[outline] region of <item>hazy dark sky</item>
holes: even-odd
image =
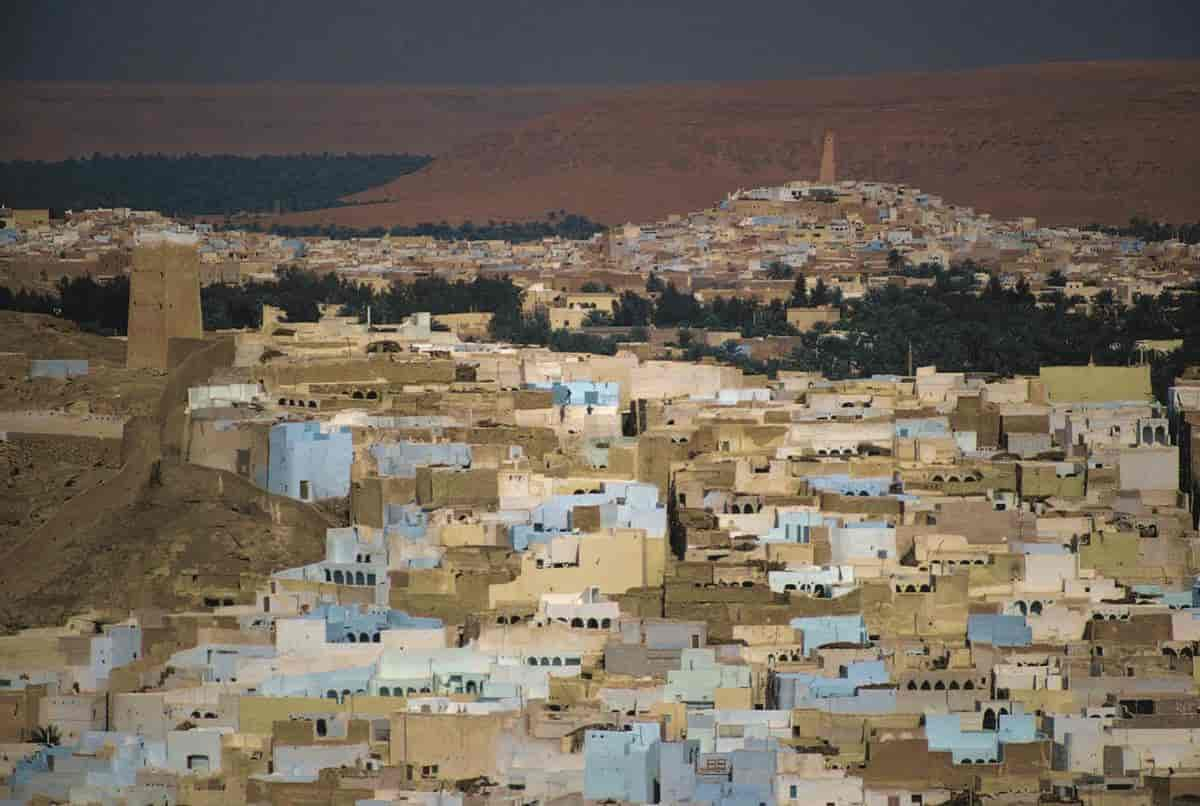
[[[788,0],[779,3],[760,0],[605,0],[534,2],[527,0],[433,0],[319,0],[159,0],[147,3],[136,0],[8,0],[0,17],[0,77],[8,79],[245,81],[262,80],[484,83],[617,82],[781,78],[876,71],[941,69],[1059,60],[1200,57],[1198,0],[1007,0],[985,3],[974,0]]]

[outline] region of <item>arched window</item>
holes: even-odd
[[[1042,602],[1038,601],[1034,601],[1030,607],[1030,613],[1033,615],[1041,615],[1043,611],[1043,606]]]
[[[1153,441],[1153,431],[1151,427],[1147,425],[1143,428],[1142,433],[1142,439],[1143,443],[1148,444]]]
[[[598,621],[594,618],[588,618],[585,626],[589,629],[597,629],[599,626]]]
[[[952,680],[949,684],[948,689],[952,691],[956,691],[960,689],[960,686],[957,680]]]
[[[557,667],[563,665],[561,657],[556,656],[552,660],[552,665]]]
[[[338,698],[338,694],[336,690],[327,690],[326,694],[326,698],[336,701]]]
[[[1167,445],[1167,440],[1166,431],[1164,426],[1160,425],[1155,428],[1155,440],[1158,444]]]
[[[390,688],[385,686],[386,687],[380,687],[378,692],[379,696],[383,696],[385,697],[390,696],[391,692]]]
[[[584,628],[584,621],[582,618],[576,617],[570,621],[570,626],[574,628]]]
[[[914,691],[918,689],[917,683],[913,680],[910,680],[907,685],[907,689]]]
[[[970,679],[963,684],[963,690],[975,690],[975,684]]]
[[[939,680],[935,682],[933,689],[937,691],[944,691],[946,688],[944,681]]]
[[[740,506],[736,504],[732,504],[728,510],[733,514],[741,514]]]
[[[921,682],[920,690],[925,691],[931,691],[931,686],[928,680]]]
[[[364,632],[360,632],[359,635],[359,643],[370,643],[371,641],[370,636]]]
[[[360,400],[365,398],[361,390],[356,390],[351,395],[352,399]]]
[[[905,592],[910,593],[917,592],[917,588],[914,584],[910,584],[906,586]]]
[[[814,596],[817,598],[825,598],[826,594],[826,589],[824,585],[816,585],[814,589]]]
[[[536,657],[528,657],[528,665],[533,666],[538,666],[538,661]]]
[[[929,584],[923,584],[919,586],[919,592],[927,593],[932,591]]]
[[[330,570],[326,568],[324,571],[325,580],[328,584],[328,582],[332,582],[332,574]]]
[[[317,407],[317,402],[314,400],[310,400],[308,403],[308,408],[312,409],[316,409]]]
[[[1023,601],[1018,601],[1015,606],[1019,614],[1023,616],[1027,614],[1028,610],[1026,603]]]
[[[548,657],[543,656],[540,660],[540,665],[544,667],[550,665],[550,661]]]
[[[607,629],[611,627],[611,618],[603,618],[601,621],[601,629]]]
[[[359,572],[355,572],[355,584],[361,586],[366,584],[365,576],[362,571],[357,571]]]
[[[351,643],[356,643],[356,637],[354,633],[351,632],[346,634],[346,640]]]
[[[466,684],[466,693],[472,694],[476,693],[477,689],[477,685],[475,681],[469,680]]]
[[[346,697],[351,695],[353,693],[348,689],[343,689],[342,691],[342,695],[343,699]]]
[[[987,708],[984,713],[982,726],[984,730],[995,730],[997,725],[997,720],[995,712],[991,708]]]
[[[366,397],[367,399],[374,400],[378,399],[378,393],[374,390],[368,390]]]
[[[339,585],[343,584],[344,580],[344,576],[342,570],[335,570],[333,573],[333,579],[334,583]]]
[[[381,636],[379,632],[372,633],[372,643],[381,643]]]

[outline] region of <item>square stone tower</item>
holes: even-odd
[[[130,305],[128,323],[127,364],[128,368],[151,368],[164,370],[169,368],[168,353],[169,340],[173,338],[201,338],[203,334],[200,299],[200,267],[199,254],[195,246],[165,243],[138,247],[134,252],[130,281]]]

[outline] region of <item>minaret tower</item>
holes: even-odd
[[[826,130],[824,134],[822,156],[820,167],[819,180],[820,184],[835,184],[836,180],[836,138],[833,130]]]

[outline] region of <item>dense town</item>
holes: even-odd
[[[1137,806],[1200,800],[1200,533],[1200,368],[1174,367],[1158,393],[1152,363],[1182,352],[1184,337],[1136,338],[1115,363],[1085,346],[1070,360],[1009,374],[949,366],[908,343],[867,345],[901,357],[890,373],[800,367],[795,356],[858,333],[842,328],[854,305],[888,289],[927,290],[959,277],[955,293],[1025,295],[1031,309],[1081,314],[1196,297],[1200,246],[1187,240],[996,218],[912,186],[836,180],[831,146],[818,180],[736,191],[709,210],[610,228],[585,240],[486,241],[412,236],[333,238],[258,232],[128,210],[0,210],[0,286],[43,293],[76,278],[129,281],[123,370],[161,379],[163,396],[153,417],[9,405],[0,415],[4,440],[104,441],[121,457],[105,480],[69,499],[27,538],[44,542],[86,523],[85,507],[131,505],[173,463],[201,468],[231,502],[277,524],[318,523],[324,539],[258,573],[208,561],[145,567],[121,586],[159,585],[167,598],[92,602],[55,624],[31,623],[0,639],[0,803],[510,806],[582,803],[877,806],[1055,803]],[[612,347],[601,352],[502,338],[487,299],[461,311],[353,309],[331,298],[309,322],[265,303],[254,322],[204,329],[209,288],[273,282],[284,266],[380,293],[436,277],[449,283],[501,277],[519,289],[520,316]],[[8,386],[70,384],[116,371],[76,355],[2,354]],[[774,325],[727,327],[719,314],[740,299]]]

